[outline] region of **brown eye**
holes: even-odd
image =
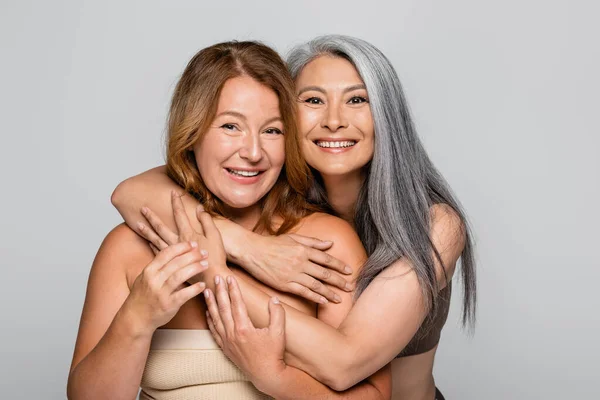
[[[276,128],[270,128],[266,130],[265,129],[265,133],[270,134],[279,135],[284,133],[280,130]]]
[[[236,128],[236,126],[232,124],[224,124],[220,127],[227,130],[235,130]]]
[[[360,104],[368,102],[368,100],[364,97],[359,96],[355,96],[351,98],[348,103],[351,104]]]
[[[312,104],[312,105],[316,105],[323,104],[322,100],[317,97],[310,97],[305,100],[305,103]]]

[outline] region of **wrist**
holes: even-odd
[[[289,391],[290,384],[289,383],[289,369],[285,363],[281,360],[281,364],[276,367],[273,372],[263,373],[261,377],[255,376],[252,379],[253,385],[260,391],[268,395],[277,399],[283,399]]]
[[[114,319],[113,324],[115,325],[115,329],[120,336],[131,339],[132,341],[143,340],[151,340],[151,339],[156,328],[153,327],[137,314],[124,304],[124,305],[117,313]]]

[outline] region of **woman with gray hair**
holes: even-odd
[[[298,115],[303,154],[314,175],[310,200],[352,223],[367,251],[368,257],[356,282],[356,302],[338,330],[305,316],[288,307],[274,307],[271,317],[265,305],[269,297],[251,285],[233,278],[220,279],[231,274],[225,265],[213,265],[202,275],[209,288],[205,291],[213,335],[224,351],[260,387],[271,393],[283,393],[303,380],[296,367],[336,390],[345,390],[392,362],[394,381],[394,397],[405,399],[442,399],[432,375],[435,352],[448,312],[452,279],[457,261],[461,259],[461,276],[464,289],[462,321],[466,327],[474,325],[476,297],[475,272],[470,233],[465,217],[447,184],[427,155],[415,131],[397,74],[388,59],[374,46],[362,40],[345,36],[331,35],[317,38],[292,50],[287,62],[298,94]],[[218,252],[223,244],[230,259],[267,284],[321,302],[336,300],[330,289],[321,282],[344,288],[343,276],[325,267],[330,267],[342,272],[343,266],[323,253],[331,244],[304,237],[266,238],[240,229],[222,220],[215,221],[224,238],[222,244],[196,237],[209,252]],[[166,203],[146,200],[149,193],[169,192],[173,185],[160,171],[151,171],[122,183],[113,196],[113,201],[131,227],[139,222],[139,208],[147,203],[160,217],[150,212],[148,220],[158,234],[143,228],[143,235],[159,249],[178,239],[162,222],[161,217],[173,229],[172,215]],[[254,329],[255,325],[268,326],[270,317],[277,322],[266,329]],[[186,207],[194,209],[194,200],[186,199]]]

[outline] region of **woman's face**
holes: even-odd
[[[374,128],[366,88],[354,66],[345,59],[326,55],[318,57],[305,66],[296,79],[296,84],[299,101],[299,129],[305,158],[308,164],[317,170],[324,176],[343,175],[359,171],[372,159],[374,148]]]
[[[285,150],[283,132],[283,125],[280,114],[278,97],[274,91],[247,76],[241,76],[227,80],[222,89],[215,118],[202,139],[193,146],[198,169],[206,187],[216,196],[229,206],[236,209],[241,209],[253,206],[274,186],[284,164]]]

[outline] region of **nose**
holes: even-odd
[[[242,145],[239,152],[240,157],[252,163],[258,163],[262,158],[262,148],[260,140],[260,133],[252,133],[245,136],[242,140]]]
[[[348,125],[347,120],[341,108],[341,105],[331,102],[328,107],[324,115],[322,120],[321,127],[328,129],[333,132],[335,132],[340,129],[346,128]]]

